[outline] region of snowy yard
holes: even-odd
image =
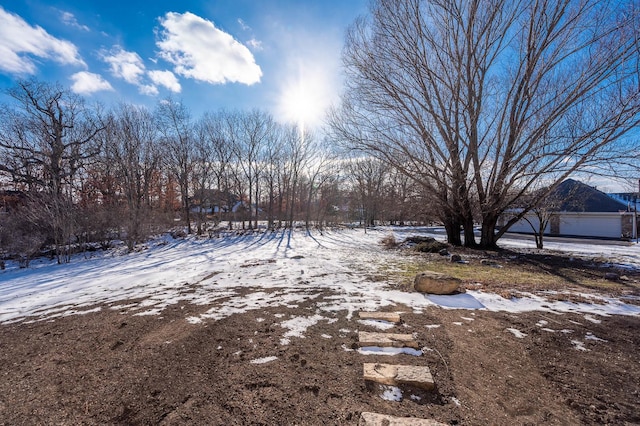
[[[193,324],[208,319],[220,319],[237,313],[277,306],[285,307],[318,297],[320,291],[329,290],[336,293],[336,297],[317,301],[319,312],[347,311],[349,316],[357,310],[374,310],[398,303],[409,305],[416,313],[433,304],[445,307],[517,312],[541,310],[605,315],[609,314],[640,315],[640,307],[626,304],[616,299],[602,297],[598,304],[579,304],[563,302],[550,302],[536,295],[508,300],[491,293],[472,291],[455,296],[431,297],[394,290],[385,282],[373,282],[370,278],[382,269],[388,270],[401,262],[400,254],[384,249],[378,242],[392,232],[398,240],[417,233],[443,238],[432,229],[391,228],[365,232],[361,230],[327,231],[323,233],[283,232],[219,238],[176,240],[164,238],[150,242],[147,249],[136,253],[108,252],[89,259],[75,258],[71,264],[61,265],[42,261],[27,269],[18,269],[13,265],[0,274],[0,323],[27,321],[94,312],[107,306],[112,309],[125,309],[136,315],[160,315],[167,306],[185,302],[209,307],[199,315],[185,318]],[[614,263],[630,268],[640,268],[640,247],[547,243],[547,249],[562,251],[574,256],[607,256]],[[503,247],[535,247],[531,241],[503,239]]]

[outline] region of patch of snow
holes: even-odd
[[[410,399],[416,401],[420,401],[422,398],[420,396],[412,394],[411,396],[410,394]]]
[[[387,321],[381,320],[376,320],[368,319],[366,320],[358,320],[358,322],[364,325],[370,326],[382,330],[387,330],[396,326],[392,323]]]
[[[344,344],[341,345],[341,346],[343,350],[347,352],[351,352],[355,350],[353,349],[348,347]]]
[[[383,393],[379,396],[383,399],[387,401],[394,401],[398,402],[402,401],[403,397],[403,395],[401,389],[397,387],[393,386],[389,386],[383,385]]]
[[[574,332],[574,330],[568,329],[564,329],[560,330],[560,332],[566,334],[570,334]]]
[[[586,320],[591,322],[595,324],[600,324],[602,321],[596,318],[591,315],[584,315],[584,317]]]
[[[456,406],[461,406],[461,404],[459,400],[455,397],[451,397],[452,403],[453,401]]]
[[[462,326],[464,324],[461,322],[453,322],[454,325]]]
[[[264,318],[260,317],[258,318],[256,318],[256,322],[264,322],[265,320]]]
[[[574,346],[574,349],[581,351],[590,351],[584,346],[584,342],[583,342],[576,340],[571,340],[571,342]]]
[[[524,333],[517,329],[513,328],[507,328],[506,330],[510,332],[517,338],[523,339],[524,338],[528,335]]]
[[[281,345],[286,345],[290,343],[290,338],[293,337],[305,338],[304,334],[308,328],[316,324],[321,320],[325,319],[327,318],[317,314],[310,317],[295,317],[291,319],[285,321],[280,324],[281,327],[290,330],[283,334],[283,339],[281,339]]]
[[[331,339],[332,337],[332,336],[327,334],[323,334],[320,336],[326,339]]]
[[[550,332],[555,333],[556,331],[556,330],[544,327],[540,329],[547,332]]]
[[[441,327],[441,324],[428,324],[430,325],[426,325],[426,328],[431,329],[433,329]]]
[[[460,318],[466,321],[472,321],[476,320],[474,318],[466,317],[462,317]]]
[[[387,355],[392,356],[400,354],[405,354],[413,356],[422,356],[423,352],[412,348],[402,347],[404,348],[390,347],[363,347],[358,349],[358,352],[363,355]]]
[[[536,323],[536,326],[541,327],[545,327],[543,326],[548,325],[548,321],[544,320],[541,320]]]
[[[594,333],[591,332],[587,332],[584,339],[589,340],[601,342],[608,342],[607,340],[600,338],[592,334]]]
[[[268,356],[270,357],[266,357],[254,359],[249,362],[252,364],[263,364],[271,362],[276,360],[279,358],[276,356]]]

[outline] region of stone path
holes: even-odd
[[[428,366],[400,365],[376,363],[363,363],[363,380],[371,381],[390,386],[408,385],[430,391],[435,389],[435,383]],[[420,349],[419,345],[413,334],[385,333],[359,331],[359,347],[380,347],[407,348]],[[363,412],[359,422],[359,426],[380,426],[384,425],[393,426],[413,425],[420,426],[438,426],[443,424],[430,419],[408,418],[401,418],[382,414]],[[359,318],[391,322],[396,325],[402,323],[401,314],[381,312],[359,312]]]

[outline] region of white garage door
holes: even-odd
[[[615,238],[620,238],[622,233],[621,223],[621,219],[620,215],[612,215],[610,216],[584,216],[562,217],[560,221],[560,234],[565,235],[587,236]]]

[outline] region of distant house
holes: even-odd
[[[572,179],[568,179],[560,184],[547,198],[555,201],[547,205],[550,220],[545,229],[544,235],[561,236],[592,237],[622,239],[636,238],[637,232],[637,217],[633,204],[625,203],[611,197],[595,188]],[[533,229],[539,230],[539,216],[531,212],[509,228],[509,232],[533,234]],[[509,217],[504,217],[502,221],[503,225]]]

